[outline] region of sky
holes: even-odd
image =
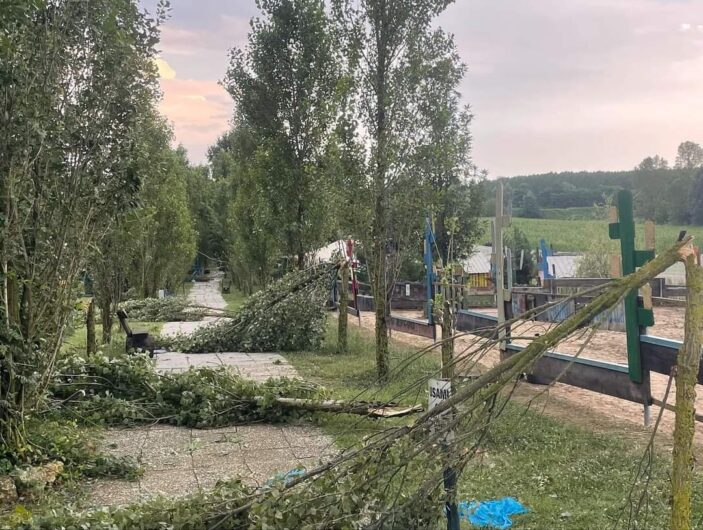
[[[688,139],[703,144],[703,0],[457,0],[437,19],[437,25],[454,34],[459,53],[468,70],[460,88],[464,102],[471,106],[474,117],[472,127],[474,163],[494,177],[567,170],[619,170],[632,168],[647,156],[658,154],[673,162],[678,144]],[[163,27],[158,61],[163,95],[161,110],[173,124],[177,142],[185,146],[193,163],[205,162],[207,149],[228,128],[235,104],[219,83],[226,70],[229,49],[246,45],[250,17],[257,15],[255,0],[171,0],[171,16]],[[141,0],[146,9],[152,8],[154,0]]]

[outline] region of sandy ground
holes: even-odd
[[[558,383],[551,387],[532,385],[525,382],[520,385],[517,396],[521,401],[531,401],[546,414],[583,426],[601,431],[615,431],[643,442],[650,436],[652,427],[644,427],[644,406],[638,404]],[[598,331],[586,346],[581,356],[596,359],[626,364],[625,333],[608,331]],[[648,334],[676,340],[683,340],[684,308],[655,308],[655,326],[648,329]],[[664,410],[657,438],[660,446],[670,447],[674,424],[674,413]],[[513,328],[513,335],[533,336],[548,331],[549,323],[527,322]],[[663,400],[669,376],[651,373],[652,396],[656,399]],[[393,339],[420,347],[432,344],[432,340],[400,332],[392,331]],[[586,335],[572,337],[558,346],[557,351],[564,353],[577,353],[585,341]],[[484,356],[478,367],[464,367],[463,371],[479,372],[497,363],[500,357],[496,348]],[[479,340],[474,336],[470,335],[457,339],[456,354],[470,351]],[[362,326],[374,330],[375,318],[372,312],[363,312],[362,317]],[[703,456],[703,424],[696,422],[696,437],[699,453]],[[420,311],[394,311],[394,314],[422,319]],[[703,392],[698,392],[697,411],[703,413]],[[675,401],[675,384],[673,384],[667,402],[673,405]],[[651,406],[652,424],[660,411],[660,407]],[[355,326],[358,322],[357,318],[350,318],[350,323]],[[438,327],[437,334],[441,337],[441,331]],[[495,310],[484,311],[495,314]]]
[[[232,426],[218,429],[201,430],[165,425],[154,425],[125,429],[109,429],[103,441],[104,450],[119,456],[133,456],[142,466],[145,474],[137,481],[97,479],[89,485],[89,503],[96,506],[131,503],[157,495],[178,496],[212,488],[218,480],[239,477],[247,484],[259,487],[275,475],[295,468],[313,466],[335,453],[333,440],[316,427],[303,422],[297,424]],[[233,352],[204,354],[161,353],[157,355],[156,366],[160,372],[178,372],[194,367],[213,367],[227,365],[244,377],[260,381],[273,377],[297,377],[297,371],[280,355],[272,353],[250,354]],[[219,281],[215,279],[206,283],[195,283],[188,297],[196,303],[211,307],[226,307],[219,290]],[[164,333],[186,333],[210,323],[213,319],[200,322],[177,322],[164,324]]]

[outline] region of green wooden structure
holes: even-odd
[[[636,269],[654,258],[654,250],[635,250],[635,225],[633,213],[633,200],[632,193],[628,190],[621,190],[617,196],[618,222],[609,224],[609,231],[610,239],[620,239],[622,267],[622,275],[628,275],[634,273]],[[653,310],[639,307],[637,290],[633,290],[626,297],[624,301],[629,374],[631,381],[642,384],[643,378],[642,362],[640,347],[640,335],[645,333],[644,328],[654,325]]]

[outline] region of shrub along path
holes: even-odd
[[[178,496],[213,487],[218,480],[240,476],[248,484],[261,485],[277,473],[284,473],[299,466],[310,466],[335,452],[333,440],[319,429],[303,421],[296,425],[289,424],[273,425],[268,424],[237,426],[204,430],[164,425],[108,430],[103,443],[106,451],[119,455],[134,456],[144,468],[144,475],[134,482],[123,480],[99,480],[91,484],[89,498],[91,504],[96,505],[129,503],[156,495]],[[299,374],[281,355],[269,353],[251,354],[233,352],[195,354],[167,353],[157,355],[157,369],[164,372],[187,370],[191,367],[228,365],[245,377],[263,381],[271,377],[295,377]],[[219,308],[226,305],[219,291],[219,281],[215,280],[208,282],[197,282],[189,292],[189,299],[200,305]],[[205,322],[171,322],[164,325],[162,333],[187,333],[209,323]]]

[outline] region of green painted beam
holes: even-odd
[[[635,250],[635,227],[633,211],[633,200],[632,193],[627,190],[621,190],[617,197],[618,223],[610,223],[609,228],[610,239],[620,239],[622,270],[623,275],[628,275],[634,273],[636,269],[651,260],[654,256],[654,252],[650,250]],[[640,338],[641,328],[653,325],[654,319],[652,310],[638,307],[637,296],[637,290],[633,290],[624,298],[629,375],[631,380],[636,383],[642,383],[643,379],[640,346]]]

